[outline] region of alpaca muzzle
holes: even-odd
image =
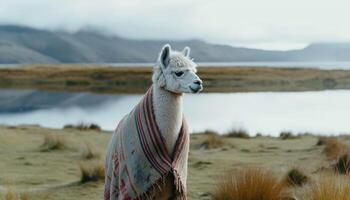
[[[192,93],[198,93],[203,90],[203,85],[201,80],[199,79],[195,81],[189,86],[189,87]]]

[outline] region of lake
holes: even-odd
[[[341,90],[337,91],[301,92],[267,92],[245,93],[206,93],[194,95],[186,94],[184,100],[184,112],[192,131],[200,131],[211,129],[223,133],[233,128],[244,128],[252,135],[259,133],[276,136],[282,131],[291,131],[295,133],[308,132],[327,135],[332,134],[343,134],[350,133],[349,113],[350,109],[350,91]],[[106,130],[113,130],[120,119],[132,109],[143,95],[113,95],[82,93],[54,92],[45,92],[34,90],[0,90],[0,124],[12,125],[27,124],[38,124],[44,127],[61,128],[66,124],[76,124],[81,122],[96,123]]]

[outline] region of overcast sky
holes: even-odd
[[[202,39],[208,42],[267,49],[288,49],[301,48],[310,43],[322,41],[328,42],[333,41],[337,42],[350,41],[350,0],[344,0],[178,0],[174,1],[164,0],[0,0],[0,24],[17,24],[31,26],[39,28],[60,29],[75,31],[88,26],[93,27],[126,37],[156,39],[189,39],[193,38]]]

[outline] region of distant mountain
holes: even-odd
[[[300,50],[282,51],[272,51],[234,47],[226,45],[220,45],[207,43],[203,41],[197,40],[172,41],[166,40],[138,40],[122,38],[117,36],[109,36],[93,31],[80,31],[75,33],[71,33],[59,31],[51,31],[35,29],[27,27],[5,25],[0,27],[0,63],[107,63],[130,62],[154,62],[160,49],[165,43],[169,43],[176,49],[181,49],[185,46],[190,46],[192,49],[192,57],[199,62],[261,61],[350,61],[350,43],[322,43],[312,44],[305,48]]]

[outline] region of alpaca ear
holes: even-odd
[[[170,58],[171,46],[168,44],[166,44],[162,49],[160,55],[160,60],[164,68],[166,68],[168,66]]]
[[[182,52],[185,57],[189,57],[190,53],[190,49],[187,45],[183,50]]]

